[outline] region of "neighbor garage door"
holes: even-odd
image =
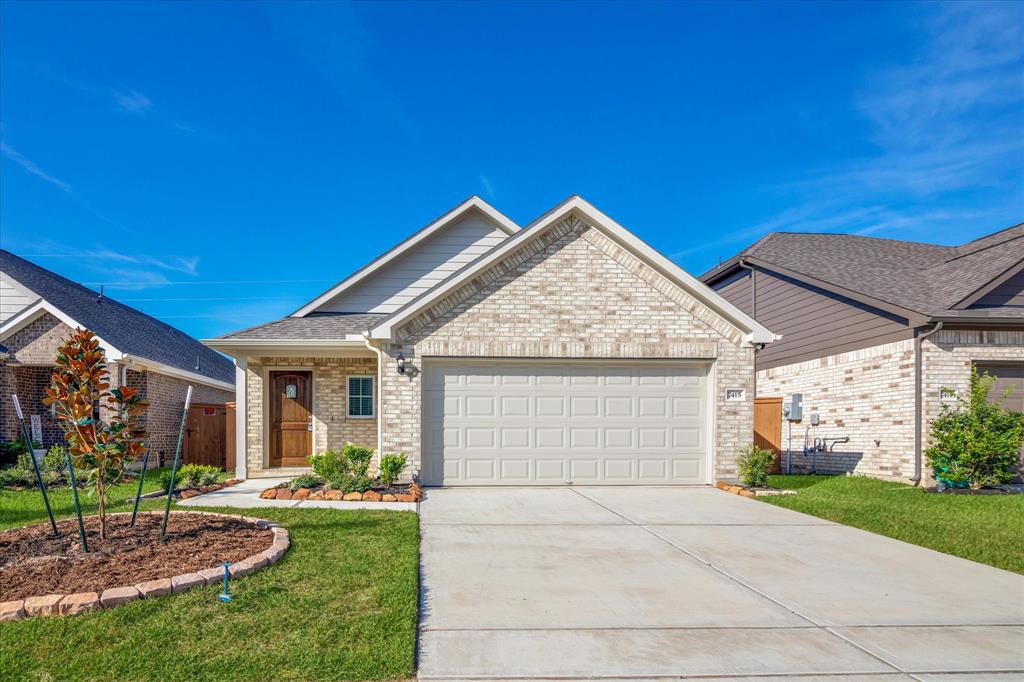
[[[975,365],[979,374],[987,373],[997,378],[989,395],[989,401],[1001,404],[1007,408],[1020,412],[1024,412],[1024,363],[990,363],[976,362]]]
[[[427,485],[707,484],[707,367],[662,363],[495,361],[426,361],[423,384],[423,480]]]

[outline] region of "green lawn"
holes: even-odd
[[[409,512],[263,509],[257,515],[277,521],[289,529],[293,547],[279,563],[233,583],[235,601],[227,605],[217,602],[218,586],[136,603],[97,613],[65,618],[43,618],[0,624],[0,668],[3,679],[112,680],[396,679],[413,677],[418,601],[418,516]],[[46,519],[38,491],[0,491],[0,523],[4,528]],[[52,498],[61,517],[74,513],[69,494],[55,493]],[[129,488],[115,493],[122,501],[132,494]],[[148,501],[143,508],[159,508],[160,501]],[[123,502],[114,511],[131,510]],[[214,509],[232,514],[238,510]]]
[[[864,477],[818,476],[770,476],[769,484],[775,487],[798,490],[798,495],[759,497],[759,500],[961,557],[1019,573],[1024,573],[1024,544],[1021,539],[1024,528],[1024,495],[969,495],[935,494],[907,485]]]

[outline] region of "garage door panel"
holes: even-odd
[[[705,462],[706,369],[662,363],[517,363],[427,362],[424,380],[424,482],[430,485],[551,484],[706,483]]]

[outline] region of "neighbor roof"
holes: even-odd
[[[361,335],[366,332],[378,322],[388,316],[384,313],[311,313],[303,317],[288,317],[231,333],[209,341],[282,339],[297,340],[332,340],[343,339],[348,335]]]
[[[132,356],[218,381],[233,384],[235,379],[233,363],[217,352],[203,345],[187,334],[138,310],[132,308],[4,250],[0,250],[0,269],[12,278],[79,325],[92,331],[122,354]]]
[[[727,261],[703,274],[700,279],[711,283],[736,269],[741,259],[771,269],[775,267],[799,277],[803,276],[929,317],[975,317],[978,311],[958,312],[960,304],[1007,272],[1024,265],[1024,222],[957,247],[843,234],[775,232],[768,235]],[[1018,317],[1013,310],[1001,310],[983,317]]]

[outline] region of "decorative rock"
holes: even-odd
[[[293,492],[292,499],[297,500],[304,500],[310,498],[310,490],[306,488],[301,488]]]
[[[60,615],[74,615],[80,613],[97,610],[101,609],[100,597],[97,592],[88,592],[84,593],[78,593],[65,596],[59,605],[59,611]]]
[[[387,502],[392,502],[397,501],[397,499],[395,495],[390,493],[387,493],[382,496],[382,501]]]
[[[317,490],[313,492],[309,495],[309,500],[323,500],[325,495],[324,491]]]
[[[133,586],[128,587],[121,587],[104,590],[100,597],[100,602],[104,608],[109,608],[133,601],[140,597],[140,591]]]
[[[205,494],[213,491],[219,489],[211,485],[206,485],[198,487],[201,494]]]
[[[24,609],[26,617],[57,615],[59,612],[59,604],[65,595],[59,594],[30,597],[24,600]]]
[[[382,495],[375,491],[371,490],[366,492],[362,494],[362,500],[365,501],[378,502],[382,500]]]
[[[401,502],[417,502],[415,495],[404,493],[400,493],[395,495],[396,501]]]
[[[225,481],[224,485],[227,486],[232,486],[237,484],[241,481],[239,480],[241,479],[233,478],[226,481]]]
[[[261,492],[259,497],[263,499],[272,499],[276,498],[278,492],[278,488],[271,488],[265,490]]]
[[[140,582],[134,586],[139,592],[141,597],[146,598],[152,598],[164,596],[171,594],[172,590],[172,586],[171,579],[166,578],[164,579],[158,579]]]
[[[273,521],[261,519],[254,521],[256,526],[261,529],[270,529],[279,527],[279,524]]]
[[[358,501],[363,498],[363,494],[358,492],[351,492],[344,495],[342,499],[346,501]]]
[[[0,622],[5,621],[21,620],[26,617],[26,612],[24,606],[24,600],[16,600],[12,601],[0,602]]]
[[[201,494],[201,492],[197,490],[191,489],[181,491],[180,495],[181,499],[189,499],[197,496]]]
[[[279,488],[277,490],[276,499],[281,500],[289,500],[293,497],[291,491],[287,488]]]
[[[192,573],[182,574],[171,578],[172,588],[172,593],[178,593],[186,591],[193,588],[207,584],[206,578],[198,573]]]
[[[342,500],[342,493],[337,490],[329,490],[324,493],[324,499],[332,501],[338,501]]]

